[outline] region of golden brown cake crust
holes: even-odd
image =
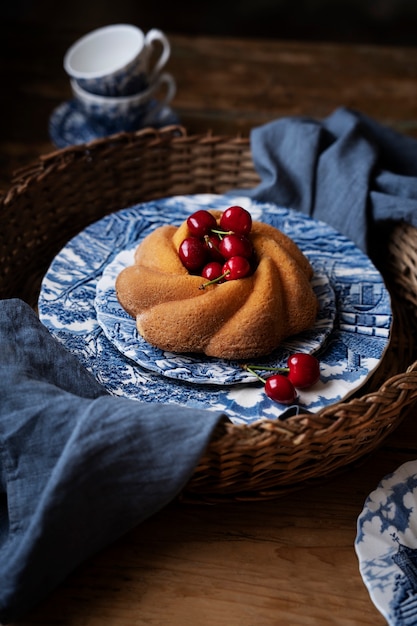
[[[178,256],[179,244],[190,234],[185,221],[180,227],[163,226],[150,233],[136,249],[134,265],[123,270],[116,279],[116,293],[120,304],[136,321],[138,331],[147,342],[161,349],[174,352],[203,353],[209,356],[228,359],[244,359],[262,356],[271,353],[285,338],[312,327],[317,315],[317,300],[310,282],[314,272],[308,260],[295,243],[282,232],[267,224],[254,221],[250,236],[258,262],[255,272],[248,277],[212,285],[204,289],[199,288],[204,281],[202,277],[189,274]],[[210,211],[219,219],[220,211]]]

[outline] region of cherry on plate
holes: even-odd
[[[320,379],[320,365],[318,359],[311,354],[303,353],[294,353],[288,358],[287,363],[289,370],[288,377],[295,387],[301,389],[313,386]]]
[[[271,399],[279,403],[287,405],[294,403],[297,399],[297,394],[294,386],[287,376],[280,374],[276,374],[267,378],[265,382],[265,392]]]

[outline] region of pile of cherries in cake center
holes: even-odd
[[[200,286],[204,288],[210,284],[243,278],[252,274],[255,262],[254,250],[250,237],[252,225],[252,219],[250,213],[242,207],[237,205],[227,208],[222,214],[218,224],[213,214],[206,210],[202,209],[195,212],[188,217],[187,224],[190,235],[181,242],[178,252],[183,265],[190,273],[200,275],[208,281]]]

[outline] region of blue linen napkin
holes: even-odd
[[[219,413],[155,404],[149,404],[110,396],[69,352],[51,336],[28,305],[19,299],[0,300],[0,622],[7,623],[20,617],[51,591],[80,563],[157,511],[178,495],[191,476],[219,420],[226,417]]]
[[[253,161],[261,180],[260,184],[252,190],[241,192],[255,200],[270,202],[300,211],[316,219],[324,221],[349,238],[364,252],[372,256],[371,251],[378,246],[378,226],[395,221],[406,221],[417,227],[417,141],[385,126],[362,113],[342,107],[337,109],[328,117],[320,121],[300,116],[282,118],[253,129],[250,136]]]

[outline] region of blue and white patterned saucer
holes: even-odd
[[[75,99],[71,99],[58,106],[52,113],[49,120],[49,135],[52,142],[57,148],[63,148],[88,142],[111,135],[116,131],[106,124],[90,121],[81,109]],[[142,123],[129,130],[138,130],[145,126],[150,126],[156,128],[179,123],[179,119],[175,113],[170,107],[166,106],[161,109],[154,117],[150,115],[145,118],[152,121]]]
[[[406,626],[417,625],[417,461],[411,461],[402,465],[395,471],[384,478],[366,500],[363,510],[358,518],[355,548],[359,561],[361,574],[373,602],[385,618],[390,626]]]
[[[147,401],[172,402],[188,406],[225,411],[235,423],[250,423],[261,418],[274,419],[283,414],[288,407],[272,402],[265,394],[262,385],[248,384],[233,379],[238,371],[227,363],[214,359],[201,360],[188,355],[158,354],[158,373],[151,371],[149,361],[155,357],[155,353],[140,365],[116,346],[111,333],[109,339],[97,317],[95,301],[103,275],[114,270],[119,260],[152,230],[163,224],[180,224],[190,213],[201,208],[224,209],[233,204],[240,204],[249,210],[253,218],[270,223],[288,234],[300,247],[313,264],[318,280],[318,288],[323,290],[323,325],[313,338],[297,337],[286,346],[288,351],[313,351],[320,346],[321,379],[313,388],[300,392],[299,404],[301,408],[314,412],[326,405],[338,402],[361,386],[378,365],[388,343],[392,318],[389,296],[381,276],[366,256],[350,241],[326,224],[273,204],[257,203],[245,197],[202,194],[161,199],[139,205],[114,213],[91,225],[67,244],[54,260],[43,281],[39,302],[40,318],[53,334],[73,352],[111,393]]]

